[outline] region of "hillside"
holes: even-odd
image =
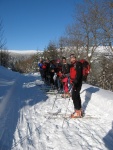
[[[45,86],[38,73],[30,74],[26,74],[22,75],[2,67],[0,67],[0,150],[77,150],[113,150],[113,92],[107,91],[84,83],[81,92],[82,103],[85,114],[85,118],[75,119],[70,119],[68,118],[64,120],[65,113],[68,105],[67,115],[70,115],[73,111],[73,104],[71,99],[62,99],[60,95],[55,93],[52,95],[48,94],[44,91]],[[52,109],[54,102],[55,102],[54,108]],[[53,113],[54,115],[50,114],[49,112]]]
[[[23,60],[27,59],[32,56],[38,53],[42,53],[42,51],[32,50],[8,50],[9,54],[11,58],[11,60],[15,61],[14,62],[19,60]]]

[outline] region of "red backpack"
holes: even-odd
[[[82,65],[83,72],[83,76],[82,80],[86,82],[87,81],[87,77],[90,72],[90,64],[84,59],[80,60],[80,61]]]
[[[42,69],[46,69],[47,65],[46,67],[46,64],[43,64],[42,67]]]

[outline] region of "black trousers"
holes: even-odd
[[[81,109],[81,101],[80,92],[82,85],[82,83],[80,83],[80,84],[73,88],[72,91],[72,98],[74,106],[74,109],[79,110]]]
[[[54,86],[54,80],[53,79],[54,73],[52,71],[50,74],[50,84],[53,84]]]

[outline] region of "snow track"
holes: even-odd
[[[103,90],[86,84],[84,84],[81,91],[81,95],[83,107],[86,115],[90,115],[95,118],[71,119],[65,119],[59,115],[52,118],[52,114],[48,114],[49,111],[54,113],[59,111],[60,114],[65,114],[67,108],[67,115],[73,113],[73,105],[72,100],[67,99],[62,99],[58,94],[55,102],[56,95],[50,95],[39,88],[44,88],[44,85],[42,81],[40,81],[40,76],[36,75],[24,75],[16,74],[15,77],[13,72],[12,72],[9,79],[0,75],[1,83],[0,88],[2,87],[3,89],[0,93],[0,139],[0,150],[77,150],[113,150],[113,117],[113,93],[108,91]],[[10,84],[6,84],[6,79],[8,80]],[[55,101],[54,109],[52,109],[54,101]],[[68,101],[69,101],[68,110],[67,107]]]
[[[56,117],[56,119],[50,119],[51,115],[47,114],[48,110],[51,110],[55,96],[50,96],[46,101],[36,105],[30,109],[31,108],[26,108],[31,110],[27,111],[24,109],[25,115],[23,120],[24,128],[28,130],[27,131],[23,130],[21,134],[26,135],[23,139],[22,137],[23,146],[20,141],[18,144],[19,149],[29,149],[33,150],[37,149],[42,150],[52,150],[50,149],[58,150],[62,149],[63,150],[67,150],[67,148],[70,150],[75,150],[75,148],[80,149],[86,150],[88,149],[90,150],[95,149],[106,149],[103,141],[102,136],[105,137],[106,135],[107,130],[108,126],[111,126],[111,122],[110,119],[106,120],[106,124],[104,126],[104,117],[99,115],[104,112],[102,112],[98,110],[98,114],[95,107],[98,107],[93,104],[90,105],[93,109],[93,111],[89,109],[89,112],[87,111],[88,114],[90,111],[93,115],[97,115],[101,117],[99,118],[101,119],[95,119],[97,118],[91,119],[78,119],[74,120],[70,119],[71,120],[65,120],[64,125],[62,129],[63,118]],[[55,104],[54,110],[55,108],[56,110],[60,108],[62,109],[62,113],[65,112],[68,100],[69,99],[63,100],[65,99],[58,99]],[[67,113],[69,114],[72,107],[72,101],[70,101],[69,106],[69,110]],[[23,131],[25,131],[25,134],[23,134]],[[27,123],[25,126],[25,122]],[[23,127],[19,127],[19,129],[21,128]],[[19,130],[18,133],[20,134]]]

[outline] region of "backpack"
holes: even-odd
[[[42,66],[42,69],[46,69],[46,65],[44,63]]]
[[[80,60],[80,61],[82,65],[82,72],[83,74],[82,81],[86,81],[85,82],[87,81],[87,77],[90,72],[90,64],[84,59]]]
[[[65,74],[69,74],[70,70],[70,68],[69,64],[63,64],[62,67],[62,72]]]

